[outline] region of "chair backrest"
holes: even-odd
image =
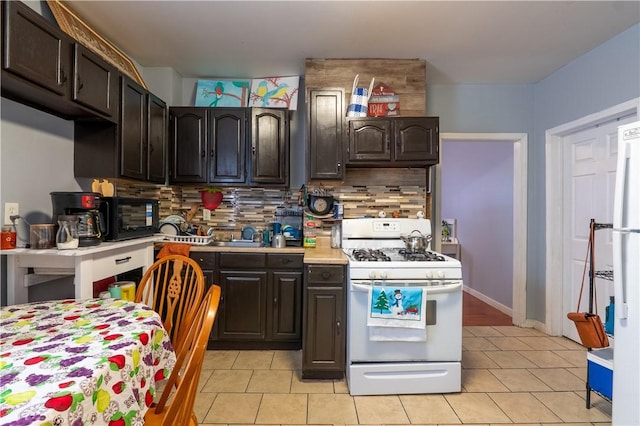
[[[213,284],[207,292],[196,314],[186,332],[184,343],[176,354],[176,363],[166,383],[161,396],[156,406],[145,413],[145,424],[152,426],[160,425],[165,426],[198,425],[193,412],[193,408],[198,389],[198,383],[210,334],[216,317],[220,300],[221,291],[219,286]]]
[[[191,258],[181,255],[168,255],[156,261],[146,272],[140,282],[136,291],[135,301],[145,303],[158,313],[162,319],[164,327],[168,333],[175,350],[177,350],[183,338],[182,328],[190,324],[192,319],[200,305],[204,292],[205,283],[203,273],[198,263]]]

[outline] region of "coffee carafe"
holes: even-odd
[[[59,216],[74,216],[77,220],[77,225],[79,244],[80,247],[92,246],[100,244],[103,236],[107,233],[106,224],[99,209],[101,201],[101,194],[92,192],[52,192],[51,194],[53,209],[53,220],[58,221]]]

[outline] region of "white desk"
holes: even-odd
[[[162,236],[149,237],[117,242],[104,242],[97,246],[80,248],[72,250],[61,250],[55,249],[38,250],[24,249],[4,250],[0,253],[7,256],[7,301],[8,305],[28,303],[28,287],[66,276],[74,276],[75,299],[87,299],[93,297],[93,282],[142,267],[143,273],[154,263],[154,242],[162,240]],[[28,268],[33,268],[33,273],[28,273]]]

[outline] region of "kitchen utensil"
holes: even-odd
[[[311,212],[320,215],[324,215],[332,211],[334,201],[333,196],[329,195],[322,195],[310,194],[308,201],[308,206]]]
[[[175,224],[170,222],[166,222],[161,224],[159,228],[159,232],[165,235],[180,235],[180,231],[179,227]]]
[[[199,204],[197,203],[193,203],[191,206],[190,210],[186,213],[185,218],[186,216],[186,222],[192,222],[193,219],[197,213],[199,208]]]
[[[273,236],[272,241],[272,247],[277,248],[285,248],[286,246],[286,238],[281,234],[277,234]]]
[[[161,223],[180,223],[185,221],[185,220],[182,216],[176,215],[170,215],[165,218],[161,220]]]
[[[30,247],[33,249],[49,249],[55,247],[55,241],[54,224],[35,224],[30,226]]]
[[[72,215],[62,215],[58,217],[59,227],[56,236],[56,245],[58,249],[73,249],[78,248],[79,244],[78,227],[78,220],[76,216]]]
[[[256,232],[255,228],[254,228],[250,226],[245,226],[247,227],[242,228],[241,234],[241,238],[244,240],[249,240],[249,241],[253,240],[253,237]]]
[[[401,235],[400,237],[403,242],[405,242],[405,247],[407,251],[412,252],[418,252],[426,250],[429,248],[429,244],[431,239],[430,235],[425,236],[423,233],[418,230],[413,230],[410,234],[406,235]],[[415,232],[419,235],[414,235]]]

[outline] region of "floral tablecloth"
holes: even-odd
[[[144,425],[143,416],[155,397],[156,382],[167,378],[175,364],[175,354],[158,314],[143,304],[113,299],[93,299],[81,301],[68,300],[34,303],[0,308],[0,422],[3,426],[52,425]]]

